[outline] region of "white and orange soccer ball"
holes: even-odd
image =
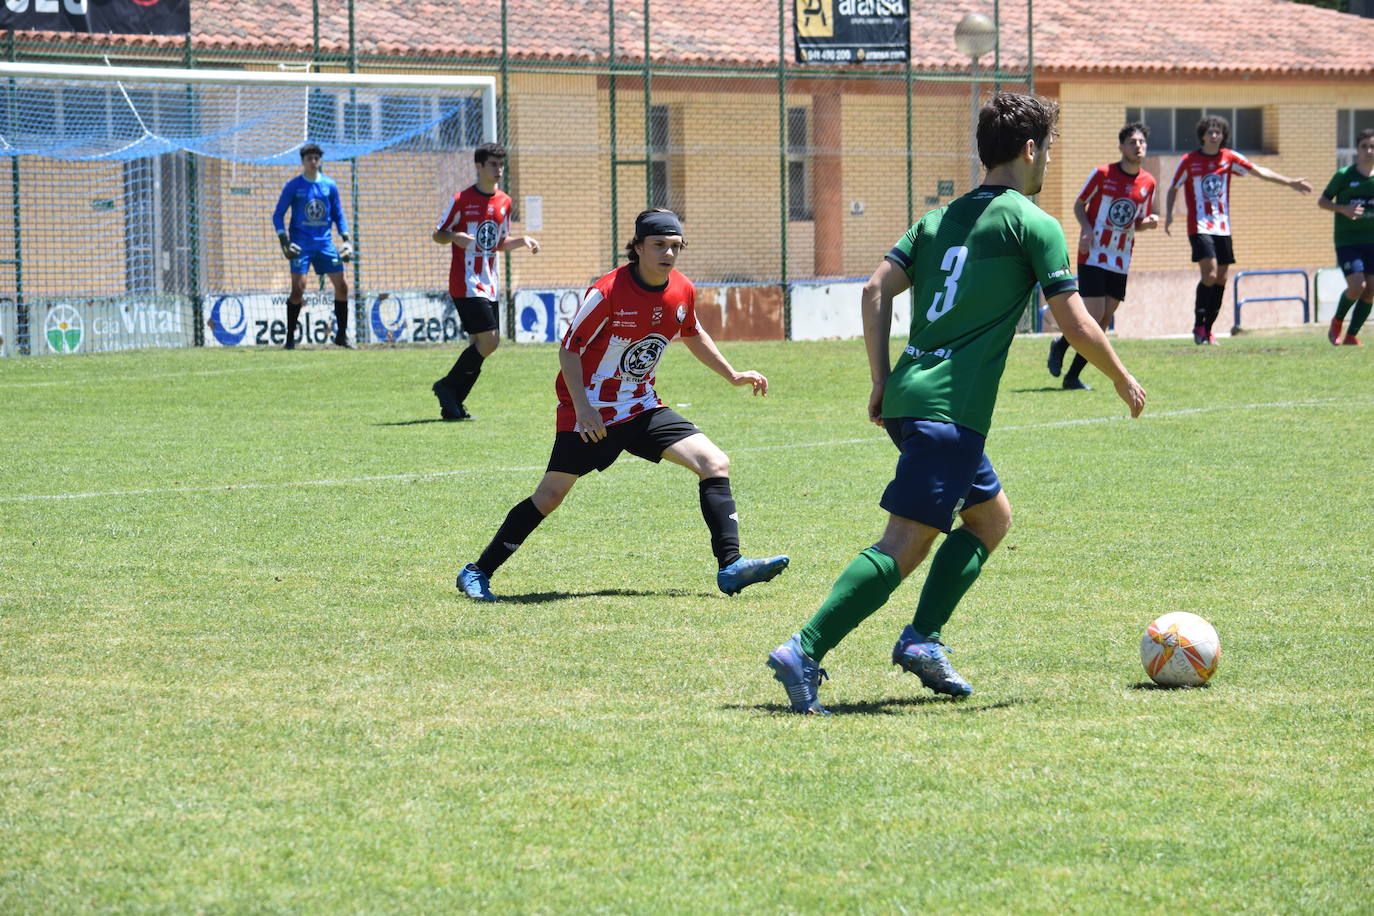
[[[1206,683],[1216,671],[1221,652],[1219,638],[1214,628],[1203,617],[1187,612],[1178,611],[1165,614],[1150,623],[1142,637],[1140,649],[1143,666],[1152,680],[1161,686],[1172,687],[1200,686]]]

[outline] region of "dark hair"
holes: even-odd
[[[488,159],[493,158],[504,160],[507,158],[507,150],[503,145],[493,142],[481,144],[474,149],[474,162],[478,165],[484,164]]]
[[[1148,125],[1139,121],[1129,123],[1122,127],[1118,134],[1118,144],[1124,143],[1135,132],[1140,132],[1144,138],[1148,139],[1150,131]]]
[[[639,256],[634,247],[643,242],[644,238],[637,235],[626,244],[625,250],[627,261],[632,264],[638,264]],[[646,216],[656,213],[673,213],[670,209],[657,207],[641,211],[636,217],[636,224]],[[685,237],[682,243],[683,248],[688,247]]]
[[[1039,145],[1043,145],[1048,137],[1057,134],[1056,126],[1059,114],[1058,102],[1033,96],[1010,93],[997,93],[985,104],[979,113],[977,129],[977,142],[979,157],[983,164],[990,169],[1016,159],[1027,140],[1033,140]]]
[[[1228,147],[1230,135],[1229,122],[1223,117],[1216,115],[1208,115],[1200,120],[1197,125],[1196,131],[1199,143],[1203,142],[1204,136],[1210,129],[1215,127],[1222,132],[1221,147]]]
[[[1374,137],[1374,128],[1367,128],[1359,132],[1355,139],[1355,145],[1358,146],[1366,140]]]
[[[302,160],[308,155],[314,154],[323,157],[323,151],[320,146],[312,142],[306,144],[301,147],[299,153]]]

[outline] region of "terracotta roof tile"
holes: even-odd
[[[1039,0],[1034,4],[1036,69],[1039,76],[1184,73],[1255,74],[1301,73],[1334,77],[1374,74],[1374,20],[1282,0]],[[360,57],[495,58],[501,51],[500,0],[356,0],[354,28]],[[655,61],[775,68],[778,54],[777,4],[772,0],[653,0],[650,54]],[[309,58],[314,44],[310,0],[197,0],[192,12],[194,47],[199,51],[254,51]],[[505,33],[512,56],[529,61],[604,61],[608,59],[608,0],[510,0]],[[965,71],[969,62],[953,46],[953,26],[967,12],[991,13],[991,0],[926,0],[912,3],[912,64],[922,70]],[[1003,70],[1021,70],[1026,63],[1025,0],[1001,0]],[[622,0],[616,6],[616,60],[631,64],[643,59],[642,1]],[[347,4],[339,0],[321,0],[320,48],[329,55],[346,53],[349,30]],[[76,37],[51,33],[28,33],[39,40],[89,43],[117,47],[181,48],[183,38],[123,36]],[[790,34],[793,3],[787,1],[785,46],[790,64],[794,45]]]

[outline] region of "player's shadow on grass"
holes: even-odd
[[[1013,393],[1033,393],[1056,392],[1068,393],[1082,390],[1080,389],[1066,389],[1062,387],[1062,383],[1056,383],[1038,387],[1031,387],[1008,389]]]
[[[520,594],[501,593],[498,597],[498,603],[521,604],[536,604],[580,598],[603,597],[699,598],[709,597],[711,593],[698,590],[678,589],[644,590],[626,589],[596,589],[598,590],[579,591],[535,592]]]
[[[952,712],[966,715],[1014,707],[1026,701],[1009,699],[990,703],[976,703],[929,695],[887,698],[879,700],[844,703],[821,703],[834,715],[897,715],[902,713],[905,707],[948,706]],[[782,702],[748,705],[728,704],[722,708],[731,709],[750,709],[762,712],[792,715],[790,707]]]
[[[445,420],[441,418],[433,417],[431,418],[406,420],[374,423],[373,426],[382,427],[395,427],[435,423],[442,423],[455,422]]]

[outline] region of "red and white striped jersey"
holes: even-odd
[[[1118,163],[1109,163],[1094,170],[1080,192],[1078,200],[1083,202],[1086,214],[1092,226],[1090,248],[1078,251],[1079,262],[1123,274],[1127,273],[1132,253],[1136,226],[1153,212],[1156,183],[1154,177],[1142,169],[1135,176],[1125,172]]]
[[[465,249],[456,244],[452,245],[452,257],[449,278],[449,293],[454,298],[483,298],[494,301],[499,299],[497,260],[498,246],[509,236],[512,199],[499,188],[488,196],[473,185],[455,195],[437,226],[436,231],[464,232],[474,236],[475,242]]]
[[[649,289],[639,282],[630,264],[604,275],[587,290],[561,344],[564,349],[580,355],[584,386],[591,406],[599,411],[606,426],[624,422],[647,410],[663,406],[654,388],[655,368],[669,343],[678,336],[691,337],[701,333],[694,307],[695,289],[691,281],[674,269],[664,289]],[[567,383],[560,371],[557,381],[557,431],[580,431]]]
[[[1229,218],[1229,188],[1232,174],[1244,176],[1254,169],[1254,165],[1242,155],[1224,147],[1217,155],[1209,156],[1199,151],[1188,152],[1181,160],[1171,183],[1171,189],[1184,185],[1188,215],[1188,233],[1227,236],[1231,234]]]

